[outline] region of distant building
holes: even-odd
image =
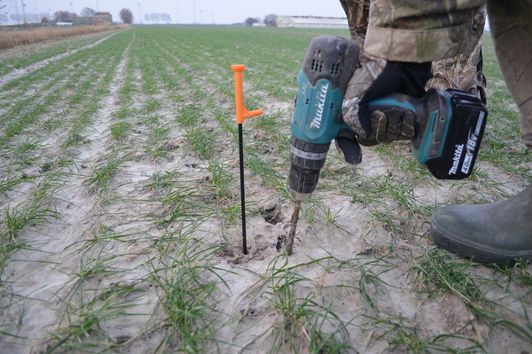
[[[92,16],[81,16],[75,17],[72,22],[76,25],[89,25],[108,24],[112,24],[112,15],[108,12],[97,12]]]
[[[304,16],[277,16],[277,27],[310,28],[329,28],[348,29],[348,23],[347,18],[333,17],[326,17]]]
[[[171,17],[169,14],[165,13],[147,13],[145,14],[144,15],[144,19],[146,24],[167,24],[171,23]]]
[[[112,24],[112,14],[108,12],[96,12],[93,17],[96,17],[100,19],[101,21],[101,23],[108,24]]]

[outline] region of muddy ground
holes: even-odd
[[[409,145],[401,142],[382,150],[365,149],[363,163],[349,167],[332,147],[315,199],[305,205],[297,230],[293,256],[282,255],[293,204],[247,165],[246,176],[248,255],[242,255],[240,216],[230,219],[221,210],[239,204],[237,143],[216,116],[221,112],[232,119],[233,99],[177,54],[177,67],[195,77],[193,85],[171,70],[167,71],[179,84],[200,87],[209,99],[219,102],[215,108],[200,100],[202,127],[214,133],[215,148],[207,158],[192,148],[188,131],[176,122],[181,112],[199,100],[189,92],[176,100],[161,79],[149,93],[143,92],[143,69],[132,53],[143,33],[130,33],[99,108],[77,144],[62,150],[76,112],[66,112],[66,124],[47,137],[41,127],[29,128],[8,142],[11,148],[30,138],[39,140],[36,162],[23,167],[24,174],[34,176],[31,182],[20,184],[0,194],[0,206],[4,220],[7,211],[25,206],[30,196],[49,175],[43,162],[68,155],[68,164],[57,166],[50,206],[55,215],[23,227],[15,237],[24,246],[11,254],[1,275],[0,340],[2,353],[82,352],[259,352],[358,352],[363,353],[464,351],[500,353],[526,353],[532,348],[532,332],[528,316],[532,309],[530,267],[503,269],[468,262],[436,249],[429,237],[430,209],[454,202],[492,202],[521,191],[531,181],[526,176],[512,174],[488,161],[479,161],[477,180],[461,182],[438,181],[428,176],[418,179],[400,169],[390,152],[407,158]],[[131,114],[122,119],[132,127],[125,140],[116,141],[110,129],[116,123],[128,66],[132,59],[134,96],[128,110],[143,113],[151,98],[161,103],[154,112],[154,125],[167,129],[165,141],[155,143],[150,140],[155,128],[146,122],[152,115]],[[287,174],[286,155],[281,156],[268,137],[268,129],[246,124],[246,142],[283,177]],[[246,89],[254,92],[254,99],[267,114],[281,119],[280,135],[288,135],[292,104],[246,82]],[[89,183],[97,168],[114,159],[119,160],[119,170],[102,190]],[[223,198],[213,183],[212,161],[221,161],[233,178]],[[1,77],[0,86],[73,54],[66,53]],[[178,307],[173,294],[190,290],[187,302],[197,296],[197,306]],[[184,309],[199,313],[180,323],[177,313]],[[2,166],[12,163],[11,149],[2,149]],[[147,147],[160,143],[163,157],[155,157]],[[164,220],[178,210],[181,205],[186,215],[170,221]],[[164,197],[181,194],[180,202],[165,204]],[[161,45],[161,55],[175,55]],[[231,87],[231,77],[218,77]],[[56,107],[49,115],[60,113],[65,107]],[[221,73],[214,69],[208,74],[214,78]],[[167,183],[153,184],[164,175]],[[201,339],[194,343],[194,329]],[[92,46],[111,39],[106,36]],[[406,181],[409,190],[400,193]]]

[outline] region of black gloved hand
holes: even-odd
[[[361,58],[362,67],[356,70],[350,81],[343,104],[343,119],[355,130],[359,142],[363,145],[373,145],[390,142],[401,139],[410,140],[414,138],[414,117],[411,113],[392,108],[371,111],[368,104],[372,100],[384,97],[394,93],[401,93],[416,97],[423,97],[425,85],[431,75],[431,63],[413,63],[386,61],[382,59]]]
[[[342,153],[344,158],[347,163],[352,164],[359,164],[362,160],[362,154],[360,146],[358,143],[353,131],[347,130],[345,129],[340,131],[338,135],[335,139],[335,144],[337,149]]]

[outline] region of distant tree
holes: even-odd
[[[82,17],[83,16],[87,17],[89,16],[93,16],[96,12],[95,10],[89,7],[86,7],[82,9],[80,13]]]
[[[271,27],[277,27],[277,17],[279,17],[275,14],[270,14],[266,16],[265,17],[263,21],[266,26]]]
[[[53,20],[56,22],[61,22],[66,21],[66,19],[68,15],[68,11],[56,11],[53,15]]]
[[[124,8],[120,11],[119,16],[120,14],[120,18],[124,23],[131,24],[132,24],[133,20],[133,16],[132,11],[126,8]]]
[[[43,16],[41,19],[41,24],[48,24],[50,21],[48,17],[47,16]]]
[[[68,11],[64,11],[60,10],[62,11],[56,11],[53,16],[54,22],[72,22],[75,17],[77,17],[77,15]]]
[[[251,27],[254,23],[258,23],[261,21],[257,18],[248,17],[245,21],[245,25],[249,27],[250,25]]]
[[[1,14],[0,15],[0,22],[7,22],[8,20],[8,18],[7,13],[3,13]],[[0,10],[1,10],[8,6],[4,4],[3,5],[3,0],[0,0]]]

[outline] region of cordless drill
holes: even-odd
[[[329,148],[332,140],[340,136],[354,137],[354,132],[342,119],[341,115],[344,96],[348,83],[358,64],[359,50],[355,42],[338,36],[319,36],[312,40],[297,78],[298,84],[298,91],[291,126],[292,135],[291,140],[291,165],[289,175],[289,189],[294,200],[298,201],[306,199],[315,189],[318,182],[320,170],[324,165]],[[360,162],[361,158],[360,152],[354,152],[352,159],[356,163]]]
[[[306,199],[315,189],[332,140],[344,137],[354,137],[354,131],[341,119],[341,108],[347,85],[358,64],[358,48],[354,41],[335,36],[320,36],[312,40],[304,60],[303,66],[298,75],[298,91],[291,126],[291,163],[288,181],[290,192],[298,210],[301,201]],[[439,91],[431,89],[421,99],[401,94],[395,94],[369,102],[370,112],[378,109],[387,114],[414,115],[416,137],[412,143],[412,151],[417,160],[425,165],[437,179],[460,179],[468,177],[471,173],[478,153],[487,118],[487,109],[476,96],[460,90]],[[358,163],[361,159],[360,151],[355,151],[350,162]]]

